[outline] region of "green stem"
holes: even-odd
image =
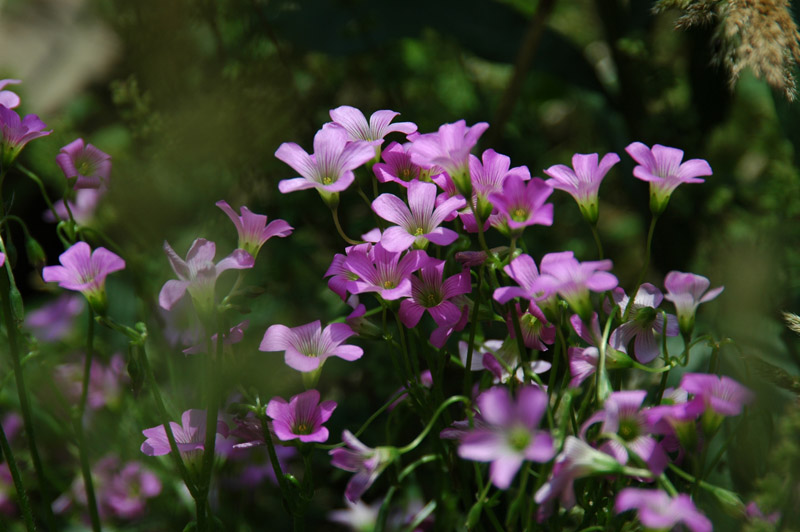
[[[598,369],[596,375],[596,384],[597,404],[602,405],[608,390],[603,389],[606,381],[605,376],[605,359],[611,324],[613,320],[614,313],[610,313],[606,322],[603,333],[602,338],[594,340],[597,344],[599,353]]]
[[[425,455],[407,466],[399,473],[397,483],[390,487],[381,505],[375,525],[375,532],[381,532],[385,530],[386,522],[389,506],[399,484],[416,469],[422,465],[440,459],[440,455]]]
[[[331,209],[332,214],[334,223],[337,230],[339,234],[347,243],[351,245],[356,245],[361,244],[364,242],[354,240],[348,237],[345,233],[340,223],[338,215],[338,207]]]
[[[426,426],[423,430],[414,440],[404,447],[398,449],[398,454],[404,454],[416,448],[424,439],[433,426],[438,417],[447,407],[456,402],[461,402],[468,405],[471,401],[467,396],[452,396],[439,406]]]
[[[16,164],[17,169],[19,170],[37,184],[42,196],[44,199],[49,209],[53,215],[56,222],[62,221],[58,215],[55,209],[53,204],[48,195],[41,179],[34,173],[19,164]]]
[[[480,306],[481,290],[483,279],[484,267],[480,266],[478,274],[478,280],[476,288],[476,295],[472,315],[470,319],[471,325],[466,358],[465,365],[464,388],[463,392],[465,396],[469,396],[472,388],[472,372],[471,368],[474,351],[475,338],[478,322],[478,311]]]
[[[36,529],[30,504],[27,494],[24,488],[16,462],[2,425],[0,425],[0,449],[2,449],[2,454],[9,469],[18,497],[18,503],[22,511],[27,532],[34,532]]]
[[[623,323],[627,321],[631,311],[635,298],[647,272],[649,267],[651,253],[652,241],[655,227],[659,216],[654,214],[651,219],[647,237],[645,255],[645,261],[639,275],[634,290],[629,295],[629,300],[624,312],[622,320]]]
[[[400,390],[396,393],[364,422],[362,426],[353,434],[357,439],[375,419],[396,401],[403,395],[408,392],[405,388]],[[325,450],[330,450],[344,446],[344,442],[336,444],[324,445],[317,445],[317,448]]]
[[[598,253],[598,260],[602,260],[604,256],[604,253],[601,241],[596,227],[596,223],[594,224],[590,224],[591,229]]]
[[[266,416],[265,408],[259,406],[257,416],[260,421],[264,438],[267,448],[273,470],[278,481],[279,487],[287,510],[293,514],[294,510],[292,506],[286,481],[272,441],[272,436],[269,429],[268,420]]]
[[[216,315],[217,330],[216,353],[214,355],[213,343],[210,336],[207,340],[206,374],[207,394],[206,427],[199,491],[199,497],[196,501],[199,513],[202,499],[202,506],[206,507],[210,513],[208,506],[208,496],[210,489],[215,453],[216,429],[219,410],[218,387],[217,388],[219,362],[221,361],[224,342],[224,333],[220,316]],[[210,518],[205,529],[201,527],[198,520],[198,528],[201,532],[210,531]]]

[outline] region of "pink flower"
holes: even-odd
[[[122,384],[128,379],[124,359],[120,353],[113,355],[107,366],[95,358],[93,358],[90,370],[89,387],[87,393],[87,404],[90,409],[97,410],[107,405],[116,405],[119,401],[122,391]],[[82,385],[85,357],[81,357],[80,362],[76,363],[63,364],[55,367],[53,377],[67,399],[77,404],[82,392]]]
[[[46,125],[36,115],[30,114],[21,119],[17,113],[0,104],[0,165],[5,169],[11,166],[25,145],[32,140],[49,135],[52,131],[44,131]]]
[[[327,358],[334,356],[350,361],[357,360],[363,355],[363,351],[360,347],[340,344],[355,333],[348,325],[341,323],[335,323],[328,325],[323,331],[320,320],[294,328],[289,328],[283,325],[273,325],[267,329],[258,350],[270,352],[277,351],[285,351],[285,361],[288,366],[302,372],[310,372],[316,370],[322,366]]]
[[[706,408],[703,417],[703,426],[707,433],[712,434],[721,423],[724,416],[732,416],[739,415],[745,405],[751,403],[755,398],[753,392],[730,377],[698,373],[685,373],[681,379],[680,388],[700,399]]]
[[[385,301],[394,300],[411,296],[411,274],[416,271],[426,262],[427,256],[424,251],[416,250],[408,253],[401,257],[401,253],[386,250],[380,242],[368,250],[361,246],[357,246],[351,250],[344,262],[344,268],[353,274],[357,279],[347,282],[346,287],[351,294],[359,294],[367,292],[377,292]]]
[[[411,144],[409,143],[402,145],[396,142],[391,142],[383,151],[381,155],[384,162],[376,163],[373,167],[373,171],[378,181],[382,183],[390,182],[394,182],[406,188],[411,181],[419,179],[421,170],[419,166],[412,163],[408,149]]]
[[[50,209],[44,211],[43,215],[43,219],[48,222],[53,223],[69,219],[68,205],[74,220],[79,224],[84,225],[91,221],[97,208],[99,201],[107,191],[106,187],[102,186],[97,189],[84,188],[74,191],[75,197],[74,201],[67,200],[66,207],[64,199],[57,200],[54,204],[55,216]]]
[[[229,346],[241,342],[244,335],[244,331],[249,327],[249,320],[245,320],[231,328],[227,334],[223,334],[223,346]],[[206,342],[203,342],[182,350],[184,354],[191,354],[206,353],[207,346]],[[217,344],[218,334],[211,335],[211,344],[213,352],[216,352]]]
[[[717,287],[707,292],[711,282],[705,277],[691,273],[672,271],[667,274],[664,282],[667,293],[664,298],[672,302],[675,306],[681,333],[685,335],[690,335],[694,327],[696,308],[702,303],[713,300],[723,291],[724,287]]]
[[[237,215],[226,201],[220,200],[215,204],[227,214],[237,229],[239,239],[238,247],[245,250],[255,259],[260,249],[266,241],[275,236],[283,238],[289,236],[294,229],[285,221],[280,219],[267,223],[267,216],[252,213],[245,205],[240,208],[241,216]]]
[[[334,449],[329,452],[331,458],[331,464],[335,467],[355,473],[348,483],[345,492],[346,499],[351,502],[357,501],[374,482],[382,472],[394,459],[396,455],[396,449],[388,447],[369,448],[360,441],[349,430],[344,430],[342,437],[347,446]]]
[[[512,175],[519,177],[523,181],[527,181],[531,178],[529,170],[525,166],[510,168],[510,157],[497,153],[492,148],[483,152],[481,160],[473,155],[469,155],[469,165],[474,197],[481,219],[486,221],[493,209],[490,197],[493,193],[498,193],[502,191],[505,180]]]
[[[596,224],[598,217],[598,196],[600,184],[609,170],[620,160],[616,153],[607,153],[598,165],[598,153],[591,154],[574,154],[572,160],[573,169],[563,165],[554,165],[543,171],[552,178],[546,181],[552,187],[569,193],[576,201],[585,220],[591,224]]]
[[[511,175],[503,182],[502,193],[498,192],[490,194],[489,199],[499,212],[500,219],[504,221],[508,229],[504,232],[518,236],[526,226],[535,225],[551,226],[553,222],[553,204],[545,203],[554,190],[540,178],[533,178],[526,184],[518,175]]]
[[[685,494],[679,494],[673,498],[661,490],[649,490],[633,488],[625,488],[618,494],[615,504],[616,513],[621,513],[628,510],[637,509],[640,523],[649,529],[664,530],[671,529],[681,523],[693,532],[712,532],[712,522],[701,513],[697,509],[689,496]]]
[[[3,106],[9,109],[13,109],[19,106],[20,102],[19,96],[14,92],[7,90],[2,90],[8,85],[20,84],[22,80],[10,79],[5,79],[0,81],[0,106]]]
[[[461,318],[462,313],[459,307],[450,300],[456,296],[471,292],[471,284],[469,271],[465,270],[444,280],[443,280],[445,261],[429,258],[428,262],[420,268],[419,276],[411,276],[412,289],[411,298],[403,300],[400,305],[399,316],[404,325],[409,328],[415,327],[423,315],[427,311],[438,325],[450,325],[458,322]]]
[[[627,353],[627,345],[634,338],[634,352],[637,360],[644,364],[648,363],[657,358],[660,352],[654,333],[665,334],[669,336],[678,336],[678,324],[674,315],[667,314],[665,327],[664,317],[657,309],[663,299],[662,293],[653,285],[649,283],[642,283],[631,306],[631,319],[614,330],[609,339],[610,344],[619,351]],[[623,313],[629,304],[629,298],[621,287],[617,287],[612,292],[613,299]]]
[[[105,279],[107,275],[125,268],[124,260],[112,252],[102,247],[92,251],[88,244],[82,241],[76,243],[58,257],[62,266],[48,266],[43,269],[42,275],[45,282],[58,282],[62,288],[78,291],[84,294],[92,308],[99,314],[104,314],[106,309]]]
[[[204,450],[206,427],[206,410],[190,409],[183,413],[181,419],[181,426],[174,422],[169,423],[176,441],[178,450],[182,453],[191,453]],[[147,438],[141,447],[141,451],[148,456],[159,456],[169,454],[171,450],[165,429],[163,425],[161,425],[141,431]],[[218,419],[216,429],[218,440],[220,435],[224,438],[228,437],[229,432],[228,425]]]
[[[96,189],[108,184],[111,168],[111,157],[91,144],[85,144],[83,139],[79,138],[61,148],[60,152],[56,157],[56,162],[61,169],[68,181],[72,183],[75,190],[89,188]]]
[[[334,123],[344,128],[353,141],[382,141],[386,135],[392,132],[400,132],[407,135],[417,131],[417,126],[411,122],[400,122],[392,124],[392,120],[401,113],[388,110],[380,110],[373,113],[368,124],[363,112],[353,107],[344,105],[330,111],[330,116]]]
[[[39,341],[50,342],[58,341],[68,336],[71,331],[76,317],[82,313],[85,308],[84,298],[80,295],[71,293],[64,293],[56,299],[45,304],[31,312],[25,314],[25,327],[32,331],[34,335]]]
[[[292,397],[288,403],[278,396],[270,400],[266,408],[266,415],[273,419],[272,427],[276,436],[283,441],[298,439],[302,442],[314,442],[321,443],[327,441],[329,434],[328,429],[321,425],[328,421],[337,405],[335,401],[325,401],[319,404],[320,396],[318,390],[312,389]]]

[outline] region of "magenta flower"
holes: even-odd
[[[551,226],[553,222],[553,205],[545,202],[552,193],[553,189],[540,178],[533,178],[526,184],[518,175],[511,175],[503,182],[502,193],[495,192],[490,195],[489,199],[498,211],[508,228],[506,232],[513,236],[518,236],[526,226],[535,225]]]
[[[601,183],[607,173],[620,159],[616,153],[607,153],[598,165],[598,153],[591,154],[574,154],[572,158],[572,168],[562,165],[554,165],[543,171],[552,178],[546,181],[552,187],[569,193],[576,201],[585,220],[593,225],[597,222],[599,212],[598,208],[599,204],[598,195]]]
[[[356,280],[348,281],[346,286],[348,291],[353,294],[358,294],[368,292],[377,292],[383,299],[389,301],[411,296],[411,274],[416,271],[424,264],[428,258],[424,251],[416,250],[408,253],[401,257],[401,253],[386,250],[380,242],[368,250],[364,247],[358,246],[349,253],[344,263],[344,268],[356,276]]]
[[[490,467],[490,479],[495,486],[501,489],[508,489],[514,477],[524,461],[546,462],[553,458],[556,452],[552,438],[549,433],[537,429],[546,410],[548,402],[547,394],[535,387],[529,386],[519,390],[516,405],[512,400],[508,390],[504,387],[494,387],[481,394],[477,400],[481,415],[487,426],[467,433],[461,440],[458,453],[461,458],[492,463]]]
[[[615,504],[615,509],[618,514],[633,509],[638,510],[639,522],[649,529],[660,530],[671,529],[681,523],[693,532],[712,532],[712,522],[701,513],[697,509],[689,496],[685,494],[679,494],[673,498],[661,490],[649,490],[633,488],[625,488],[618,494]]]
[[[335,467],[355,473],[348,483],[345,492],[346,499],[353,503],[359,499],[363,494],[374,482],[382,472],[395,458],[398,450],[390,447],[369,448],[360,441],[349,431],[344,430],[342,437],[347,446],[334,449],[328,452],[331,458],[331,464]]]
[[[76,243],[58,257],[62,266],[48,266],[43,269],[42,275],[45,282],[58,282],[62,288],[81,292],[95,311],[102,316],[106,310],[105,279],[107,275],[125,268],[124,260],[112,252],[102,247],[92,251],[88,244],[82,241]]]
[[[664,281],[667,292],[664,298],[672,302],[675,306],[681,333],[685,335],[690,335],[694,327],[696,309],[700,304],[713,300],[723,291],[724,287],[717,287],[707,292],[711,282],[705,277],[691,273],[672,271],[667,274]]]
[[[653,426],[655,431],[666,436],[662,442],[663,446],[668,438],[677,439],[684,448],[691,452],[695,451],[698,443],[697,432],[697,419],[705,411],[705,405],[702,397],[695,397],[690,400],[687,392],[680,388],[674,390],[668,389],[665,393],[661,404],[650,408],[645,411],[649,423]]]
[[[592,307],[589,296],[589,291],[600,292],[613,289],[619,283],[614,275],[603,270],[610,270],[613,263],[609,260],[578,262],[571,251],[557,253],[551,253],[544,256],[541,262],[541,274],[531,287],[535,291],[541,291],[547,294],[557,293],[562,296],[579,315],[586,321],[591,317]]]
[[[44,131],[46,125],[36,115],[30,114],[21,119],[17,113],[0,104],[0,163],[4,169],[9,168],[26,144],[34,139],[49,135],[52,131]]]
[[[328,281],[328,287],[335,293],[340,296],[343,300],[347,300],[348,283],[358,280],[358,276],[349,269],[346,265],[347,258],[358,250],[370,255],[372,245],[367,243],[346,247],[345,250],[346,255],[339,254],[335,254],[329,267],[323,277],[331,277]]]
[[[541,310],[535,303],[531,302],[523,313],[519,304],[514,304],[514,310],[517,314],[525,346],[529,348],[541,351],[548,351],[546,344],[554,344],[556,333],[556,328],[548,323],[546,318]],[[511,312],[509,312],[506,318],[506,323],[509,333],[510,338],[516,338],[516,333]]]
[[[249,327],[249,320],[246,320],[232,327],[227,334],[223,334],[223,347],[237,344],[243,340],[244,332]],[[207,348],[207,344],[205,341],[182,350],[184,354],[191,354],[206,353]],[[212,352],[215,353],[217,348],[218,334],[211,335],[211,344]]]
[[[332,323],[322,330],[320,320],[308,324],[293,328],[278,324],[270,326],[267,330],[258,350],[270,352],[285,351],[285,361],[288,366],[301,372],[310,372],[316,370],[322,366],[327,358],[334,356],[350,361],[358,360],[364,353],[360,347],[340,344],[355,333],[348,325],[341,323]]]
[[[9,90],[4,90],[7,85],[21,84],[21,80],[11,79],[5,79],[0,81],[0,106],[3,106],[9,109],[13,109],[19,106],[20,102],[19,96],[15,93]]]
[[[579,387],[587,378],[596,373],[599,360],[599,350],[595,347],[588,347],[584,348],[578,347],[568,347],[568,356],[571,379],[569,383],[569,387]]]
[[[193,453],[190,457],[195,455],[197,451],[203,451],[204,447],[206,428],[206,410],[190,409],[183,413],[181,419],[181,426],[174,422],[169,423],[176,441],[178,450],[182,453]],[[141,451],[148,456],[157,456],[166,455],[172,451],[163,424],[141,431],[147,438],[141,447]],[[229,432],[228,425],[219,419],[216,427],[217,439],[228,437]]]
[[[43,305],[34,311],[25,314],[25,325],[39,341],[52,342],[64,339],[71,331],[76,317],[82,313],[85,308],[84,298],[78,294],[64,293],[54,300]]]
[[[73,189],[95,189],[108,185],[111,168],[111,157],[91,144],[85,144],[83,138],[79,138],[61,148],[60,152],[56,157],[56,162],[69,182],[73,184]]]
[[[381,242],[386,250],[394,252],[404,251],[415,244],[423,249],[429,241],[442,246],[449,245],[458,238],[457,232],[440,226],[451,213],[465,205],[463,198],[454,197],[447,200],[435,208],[436,186],[431,183],[412,181],[408,187],[409,206],[395,195],[383,193],[372,202],[372,209],[382,218],[397,225],[390,227],[383,232]]]
[[[424,168],[440,167],[448,173],[459,193],[465,198],[469,198],[473,195],[469,167],[469,154],[482,134],[490,126],[483,121],[468,128],[464,119],[455,123],[441,125],[437,133],[422,134],[413,139],[410,149],[412,162]]]
[[[215,265],[213,261],[216,251],[215,243],[202,238],[194,241],[187,254],[185,261],[180,258],[165,240],[164,245],[164,250],[169,260],[173,270],[178,275],[178,280],[169,280],[163,286],[159,295],[159,303],[162,308],[169,310],[188,292],[191,297],[197,312],[202,316],[210,315],[215,299],[214,291],[217,278],[223,272],[229,269],[245,269],[253,267],[254,257],[243,249],[236,249],[228,256],[220,261]]]
[[[633,171],[633,175],[639,179],[650,182],[650,203],[651,211],[656,215],[660,214],[665,210],[671,195],[675,188],[683,183],[701,183],[705,181],[697,176],[712,176],[712,170],[707,161],[700,159],[692,159],[682,163],[684,154],[682,150],[655,144],[652,149],[640,142],[635,142],[626,147],[626,151],[638,164]]]
[[[667,313],[666,328],[664,324],[664,317],[657,309],[663,299],[662,293],[653,285],[649,283],[644,283],[640,287],[631,306],[631,319],[614,330],[609,339],[610,344],[619,351],[627,353],[627,345],[634,338],[634,353],[639,362],[646,364],[658,357],[660,349],[655,337],[654,333],[665,334],[669,336],[677,336],[679,331],[676,317]],[[621,287],[617,287],[612,292],[613,299],[623,313],[629,304],[629,298]]]
[[[354,180],[353,170],[373,158],[374,152],[372,145],[365,142],[351,142],[347,131],[341,126],[334,124],[326,124],[314,136],[314,154],[310,155],[295,143],[282,143],[275,153],[276,157],[290,166],[299,173],[300,177],[280,181],[279,190],[283,194],[315,187],[324,197],[330,197],[350,186]]]
[[[711,435],[721,423],[724,416],[734,416],[740,414],[744,405],[751,403],[755,397],[751,391],[730,377],[710,374],[692,373],[685,373],[682,378],[680,388],[700,399],[706,408],[703,417],[704,430]]]
[[[422,266],[418,275],[411,277],[412,289],[411,298],[403,300],[400,305],[399,316],[404,325],[409,328],[415,327],[425,312],[429,312],[438,326],[456,323],[460,320],[462,312],[450,299],[458,295],[469,293],[471,289],[469,270],[465,270],[460,273],[443,280],[445,261],[429,258],[427,264]]]
[[[356,141],[382,141],[386,135],[392,132],[399,132],[407,135],[417,131],[417,125],[411,122],[400,122],[392,124],[392,120],[401,113],[388,110],[380,110],[373,113],[368,124],[363,112],[351,106],[341,106],[330,111],[330,116],[333,122],[346,130],[351,140]]]
[[[570,323],[580,338],[592,346],[587,348],[569,347],[568,354],[572,379],[569,386],[576,387],[589,376],[596,372],[599,359],[599,351],[596,346],[602,337],[597,313],[593,312],[588,326],[577,314],[570,316]],[[606,367],[610,369],[631,367],[633,363],[632,359],[625,353],[615,349],[608,343],[606,349]]]
[[[529,255],[523,254],[515,258],[507,265],[503,269],[506,274],[520,286],[512,286],[500,287],[494,290],[493,298],[500,303],[504,304],[514,298],[522,298],[532,302],[549,295],[541,291],[534,290],[534,286],[539,276],[539,272],[533,259]]]
[[[396,142],[392,142],[383,151],[381,155],[384,162],[376,163],[373,167],[373,171],[378,181],[382,183],[390,182],[394,182],[406,188],[411,181],[419,179],[421,168],[413,163],[408,149],[412,145],[409,143],[402,145]]]
[[[510,168],[510,158],[505,155],[499,154],[492,149],[488,149],[482,153],[482,160],[473,155],[469,155],[469,166],[472,186],[477,208],[482,220],[487,220],[493,209],[490,200],[490,194],[501,192],[505,180],[510,176],[515,175],[525,182],[531,178],[529,170],[525,166]]]
[[[267,216],[252,213],[245,205],[240,208],[241,216],[237,215],[226,201],[220,200],[215,205],[225,212],[234,224],[237,230],[239,239],[238,248],[246,250],[255,259],[260,249],[266,241],[275,236],[283,238],[291,235],[293,228],[283,219],[274,220],[267,225]]]
[[[328,421],[337,405],[335,401],[326,401],[319,403],[320,395],[317,390],[311,389],[292,397],[288,403],[280,397],[276,397],[270,400],[266,408],[266,415],[273,419],[272,427],[276,436],[283,441],[298,439],[303,443],[312,442],[321,443],[327,441],[329,434],[328,429],[321,425]]]

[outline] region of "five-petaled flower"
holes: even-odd
[[[274,220],[267,225],[268,216],[253,213],[245,205],[240,208],[241,216],[237,215],[226,201],[220,200],[216,204],[233,222],[238,234],[238,248],[246,250],[255,260],[260,249],[266,241],[275,236],[283,238],[291,235],[293,228],[283,219]]]
[[[190,456],[196,456],[198,451],[204,451],[206,428],[206,410],[191,409],[184,412],[181,417],[181,426],[174,422],[169,423],[176,442],[177,450],[182,454],[192,453]],[[159,456],[169,454],[172,450],[163,424],[141,431],[147,438],[141,447],[141,451],[148,456]],[[215,429],[219,437],[227,438],[229,433],[228,425],[219,419]]]
[[[411,122],[404,122],[390,123],[399,113],[389,110],[378,110],[372,114],[368,124],[363,112],[353,107],[344,105],[332,110],[329,113],[334,123],[344,128],[352,141],[360,141],[375,142],[376,150],[377,151],[385,136],[392,132],[399,132],[407,135],[417,131],[417,125]]]
[[[718,287],[708,291],[711,282],[706,277],[690,273],[672,271],[667,274],[664,282],[667,293],[664,298],[673,303],[675,307],[681,334],[688,336],[693,332],[696,310],[699,304],[713,300],[723,291],[724,287]]]
[[[278,324],[270,326],[265,333],[259,348],[260,351],[274,352],[285,351],[285,361],[288,366],[301,372],[312,372],[321,367],[327,358],[334,356],[350,361],[359,359],[363,354],[363,350],[359,347],[351,345],[340,345],[348,338],[354,335],[353,330],[345,323],[335,323],[328,325],[323,331],[320,320],[294,328]]]
[[[86,144],[81,137],[62,147],[56,158],[56,162],[63,172],[69,183],[73,184],[75,190],[88,188],[95,189],[108,185],[112,165],[110,156],[91,144]]]
[[[489,199],[497,209],[504,224],[500,224],[499,228],[502,232],[511,236],[519,236],[527,225],[541,225],[550,226],[553,222],[553,205],[545,202],[552,193],[553,189],[540,178],[534,178],[526,183],[517,175],[509,175],[502,185],[502,192],[497,192],[490,194]]]
[[[345,430],[341,437],[347,446],[330,450],[331,464],[335,467],[355,473],[348,483],[345,490],[345,496],[349,501],[354,502],[360,498],[367,489],[371,486],[381,473],[394,459],[397,453],[396,448],[386,447],[368,448],[349,431]]]
[[[666,314],[666,327],[664,323],[664,316],[657,309],[663,299],[662,293],[653,284],[645,283],[640,286],[636,296],[632,303],[621,287],[615,288],[612,292],[613,299],[624,315],[627,306],[631,306],[631,319],[617,328],[611,335],[609,340],[611,345],[617,350],[627,353],[627,344],[634,338],[634,351],[637,361],[647,364],[659,356],[660,350],[655,338],[654,332],[671,336],[677,336],[679,331],[677,321],[674,315]]]
[[[598,164],[598,154],[576,154],[572,158],[572,168],[559,164],[550,167],[543,172],[552,178],[546,181],[552,187],[569,193],[576,201],[585,220],[593,225],[597,223],[599,212],[599,202],[598,198],[599,188],[606,174],[620,159],[616,153],[607,153]]]
[[[321,443],[327,441],[329,434],[328,429],[322,426],[331,416],[337,405],[334,401],[325,401],[320,404],[320,394],[316,389],[311,389],[292,397],[288,403],[282,397],[276,397],[270,400],[266,408],[266,415],[273,420],[272,427],[275,434],[282,442],[297,439],[304,443],[311,442]]]
[[[615,288],[619,282],[613,274],[604,271],[611,269],[613,263],[609,260],[579,262],[571,251],[551,253],[544,256],[541,262],[541,274],[533,285],[533,291],[542,291],[548,294],[557,293],[567,301],[575,312],[579,314],[583,320],[587,321],[591,318],[592,308],[589,296],[589,291],[602,292]]]
[[[44,131],[46,125],[36,115],[30,114],[21,119],[16,112],[0,104],[0,168],[7,170],[11,165],[28,142],[37,138],[49,135],[52,131]]]

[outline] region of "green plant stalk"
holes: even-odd
[[[653,235],[657,220],[658,220],[658,215],[652,215],[647,237],[645,255],[645,261],[639,275],[634,289],[629,296],[629,300],[624,312],[622,320],[623,323],[627,322],[634,301],[641,285],[648,270],[650,261]]]
[[[598,254],[598,260],[603,260],[604,254],[603,247],[597,230],[596,223],[590,225],[591,230],[597,248]]]
[[[422,465],[440,459],[440,455],[426,455],[405,467],[398,475],[397,483],[390,487],[383,502],[382,502],[376,522],[375,528],[375,532],[380,532],[385,530],[386,520],[388,513],[388,509],[392,498],[397,490],[397,486],[409,475],[416,469]]]
[[[219,411],[218,389],[216,382],[218,374],[217,369],[222,357],[222,351],[224,343],[224,337],[221,325],[223,321],[217,316],[218,329],[215,355],[211,338],[207,338],[206,376],[207,392],[206,429],[199,487],[199,497],[195,499],[198,516],[198,529],[202,532],[211,531],[210,515],[207,521],[204,515],[202,522],[205,527],[201,526],[201,513],[209,513],[208,499],[214,462],[217,420]]]
[[[17,169],[37,184],[42,196],[46,203],[56,222],[61,221],[61,219],[58,215],[51,200],[48,195],[41,179],[34,173],[19,164],[16,164]]]
[[[354,240],[348,237],[345,233],[340,223],[338,213],[338,207],[336,208],[331,208],[332,215],[335,227],[336,227],[337,231],[341,237],[346,242],[351,245],[358,245],[364,242]]]
[[[484,266],[480,266],[478,274],[478,280],[476,288],[476,293],[472,315],[470,319],[471,325],[466,358],[465,365],[464,388],[463,392],[465,396],[469,396],[472,386],[472,372],[471,368],[474,351],[474,346],[476,333],[478,322],[478,313],[481,301],[481,288],[483,280]]]
[[[439,406],[423,430],[414,440],[404,447],[398,449],[398,454],[404,454],[416,448],[424,439],[430,431],[439,415],[450,405],[457,402],[461,402],[468,405],[471,401],[467,396],[453,396],[449,398]]]
[[[408,390],[402,389],[397,392],[375,412],[371,415],[353,435],[358,438],[375,419],[404,394],[406,394]],[[323,450],[330,450],[342,447],[346,444],[343,442],[338,444],[324,445],[317,445],[316,447]]]
[[[0,427],[0,449],[11,474],[18,498],[18,503],[22,512],[27,532],[35,532],[36,529],[29,500],[23,484],[21,478],[13,453],[1,424]]]

